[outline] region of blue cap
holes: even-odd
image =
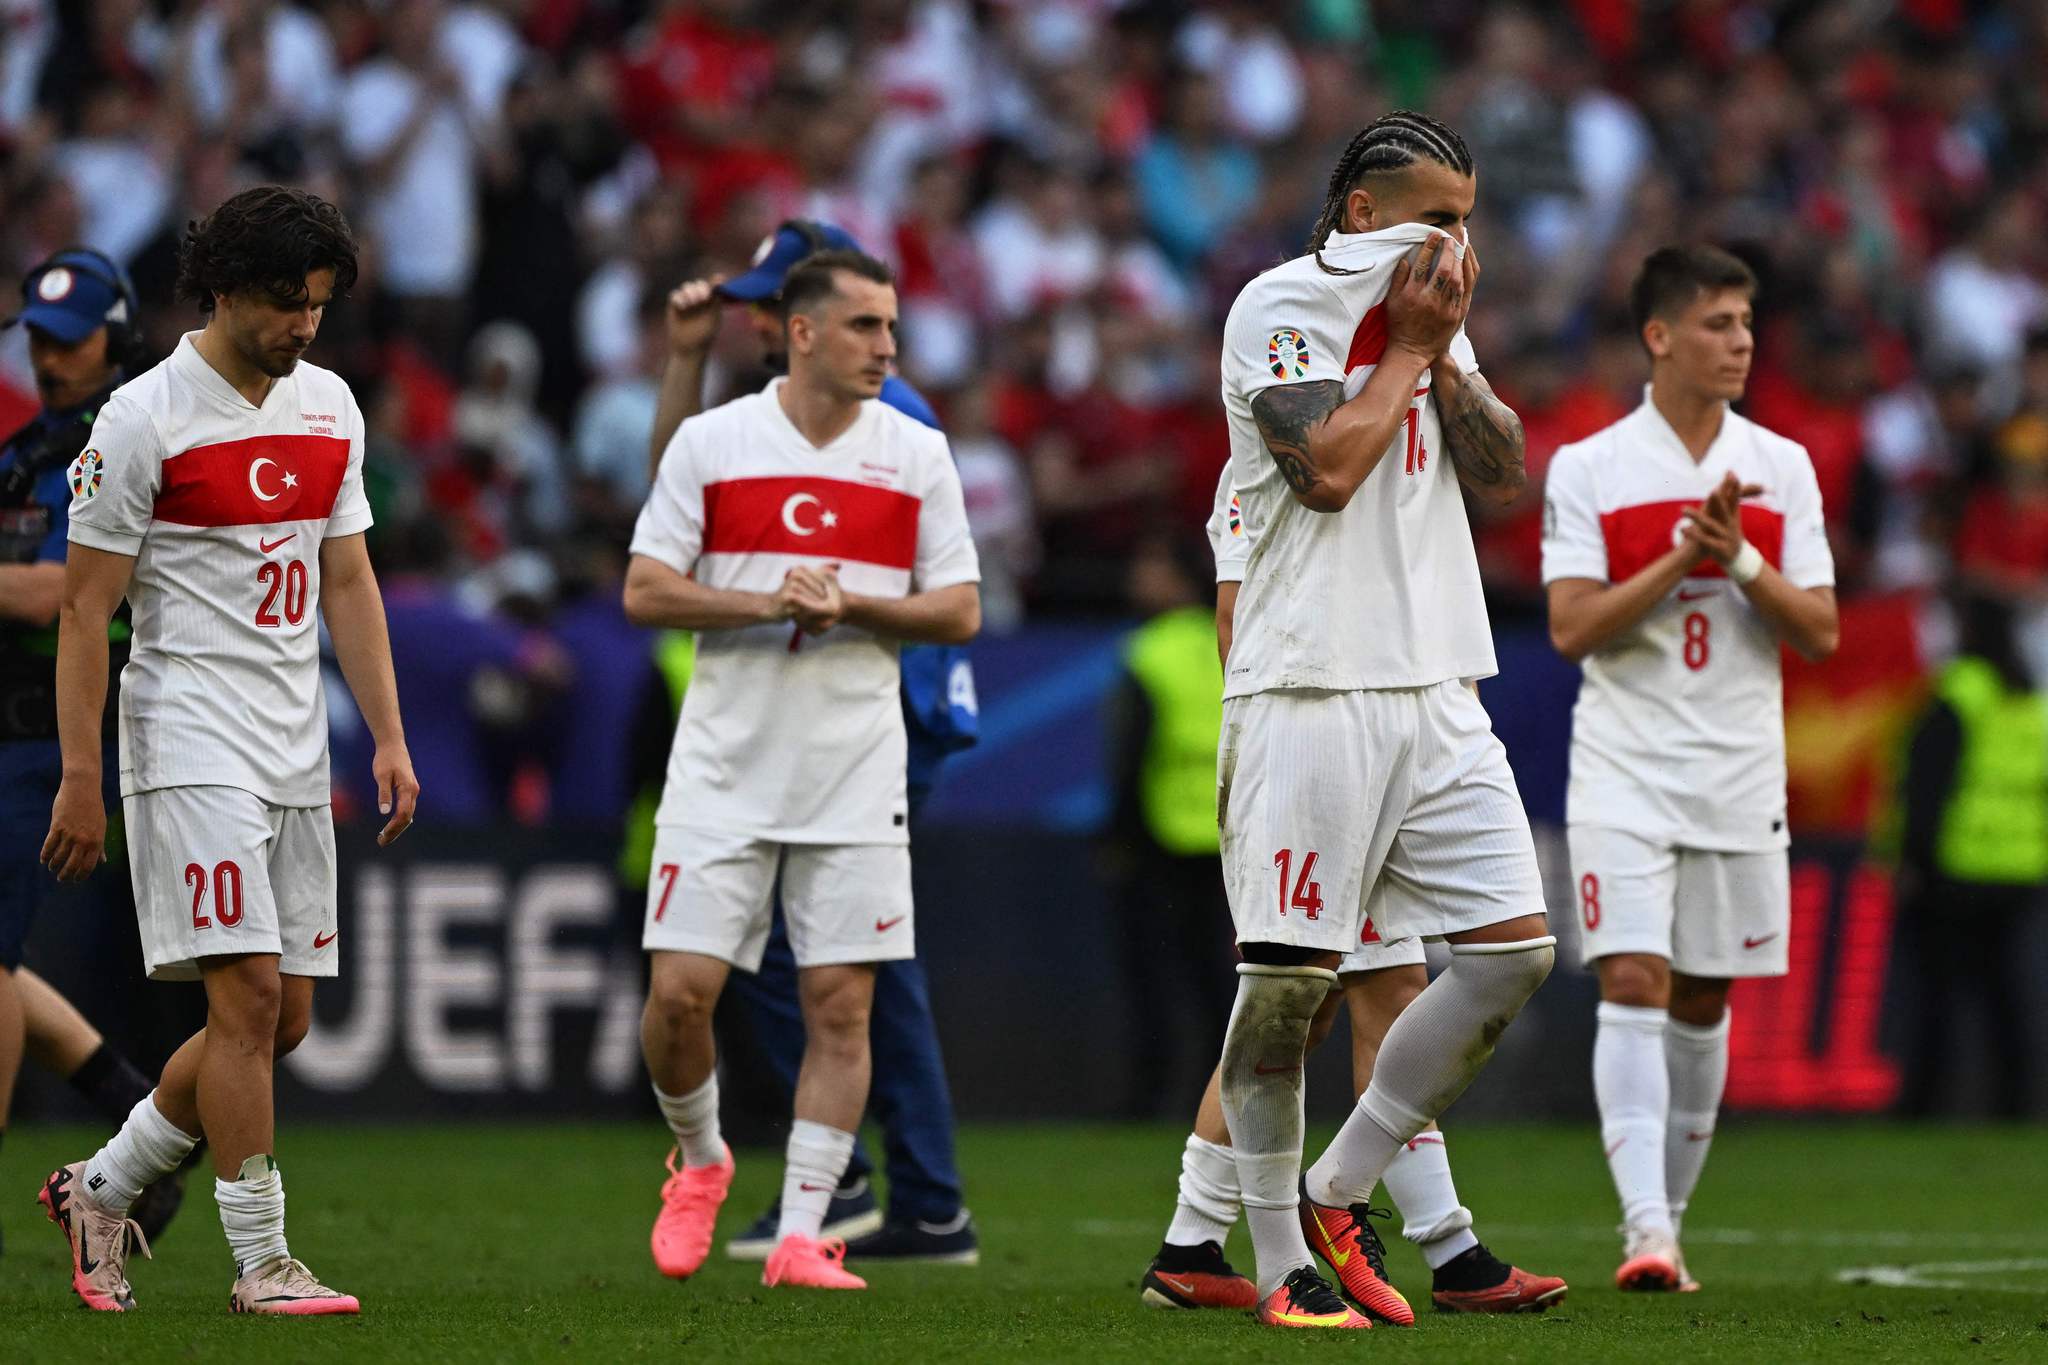
[[[62,251],[35,269],[25,282],[26,307],[9,323],[24,323],[67,345],[82,341],[101,326],[132,324],[127,298],[113,267],[95,254]]]
[[[834,225],[793,220],[782,225],[760,245],[749,271],[718,286],[716,292],[721,296],[735,301],[754,302],[770,299],[779,294],[790,270],[807,257],[825,250],[860,250],[859,244],[849,233]]]

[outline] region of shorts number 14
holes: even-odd
[[[1284,918],[1290,907],[1304,911],[1309,919],[1318,919],[1323,906],[1320,884],[1312,879],[1319,854],[1313,850],[1303,853],[1299,875],[1294,880],[1290,899],[1289,883],[1293,865],[1294,850],[1282,849],[1275,854],[1273,865],[1279,871],[1278,884],[1279,912]]]

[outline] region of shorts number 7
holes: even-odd
[[[1305,851],[1299,875],[1294,882],[1291,899],[1288,888],[1294,850],[1283,849],[1276,852],[1273,865],[1279,870],[1278,889],[1280,914],[1284,917],[1290,907],[1304,910],[1308,919],[1318,919],[1323,905],[1320,884],[1312,879],[1319,854],[1314,851]]]

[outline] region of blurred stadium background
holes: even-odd
[[[651,1116],[637,1045],[639,893],[619,870],[631,808],[667,752],[662,678],[617,601],[627,536],[643,493],[666,289],[696,274],[740,269],[776,222],[797,215],[840,223],[901,271],[906,377],[933,399],[952,437],[984,566],[988,629],[976,646],[982,742],[949,763],[916,839],[920,928],[960,1111],[966,1119],[1186,1119],[1213,1051],[1202,975],[1166,955],[1180,931],[1118,897],[1107,709],[1120,675],[1141,545],[1198,533],[1227,444],[1216,389],[1221,314],[1246,277],[1298,250],[1341,143],[1388,106],[1424,106],[1459,127],[1479,158],[1483,281],[1470,330],[1487,374],[1527,422],[1531,492],[1476,524],[1502,666],[1484,694],[1516,768],[1553,884],[1558,932],[1571,934],[1561,823],[1573,670],[1550,650],[1539,605],[1540,473],[1551,452],[1632,407],[1644,375],[1622,297],[1640,257],[1667,240],[1709,238],[1739,250],[1765,281],[1749,413],[1812,452],[1842,581],[1843,650],[1823,667],[1788,666],[1796,937],[1791,977],[1737,988],[1731,1108],[1796,1113],[2041,1115],[2048,939],[2039,913],[1967,921],[1900,897],[1883,846],[1908,733],[1953,642],[1958,587],[2011,603],[2022,655],[2048,677],[2048,11],[2042,0],[1576,0],[1566,5],[904,0],[0,0],[0,294],[49,251],[83,241],[132,269],[154,356],[197,321],[168,299],[178,230],[244,184],[286,179],[340,202],[368,246],[356,295],[328,316],[314,357],[353,383],[372,427],[369,470],[407,724],[426,794],[418,827],[388,856],[372,848],[367,740],[336,676],[330,685],[347,965],[282,1074],[285,1131],[309,1117]],[[146,1061],[200,1008],[194,988],[142,985],[121,873],[111,870],[43,915],[29,958]],[[1456,1116],[1589,1119],[1593,984],[1566,943],[1557,972]],[[762,379],[743,319],[728,318],[709,383],[718,398]],[[0,430],[34,410],[20,331],[0,337]],[[80,1118],[68,1094],[30,1070],[18,1117]],[[1326,1055],[1310,1103],[1327,1118],[1345,1103],[1340,1059]],[[1142,965],[1157,1011],[1140,1018],[1129,1003]],[[1966,963],[1925,946],[1960,936],[1979,946]]]

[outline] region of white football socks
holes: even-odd
[[[1184,1147],[1177,1208],[1163,1240],[1174,1246],[1197,1246],[1210,1240],[1222,1248],[1241,1211],[1239,1181],[1234,1150],[1190,1134]]]
[[[1602,1122],[1602,1140],[1627,1226],[1633,1228],[1672,1233],[1666,1185],[1666,1129],[1671,1107],[1665,1048],[1668,1014],[1662,1009],[1603,1002],[1598,1006],[1594,1064],[1594,1086]]]
[[[682,1096],[667,1095],[657,1084],[653,1089],[662,1113],[676,1139],[684,1166],[715,1166],[723,1163],[725,1155],[719,1120],[719,1094],[715,1072],[700,1085]]]
[[[148,1184],[174,1171],[192,1150],[198,1139],[179,1130],[155,1107],[154,1090],[136,1104],[119,1131],[86,1163],[84,1183],[88,1197],[112,1213],[125,1213]]]
[[[1307,1172],[1307,1192],[1314,1201],[1337,1207],[1367,1200],[1401,1146],[1435,1120],[1465,1089],[1491,1056],[1496,1040],[1548,974],[1554,958],[1554,937],[1547,936],[1508,943],[1451,944],[1451,963],[1395,1020],[1381,1045],[1369,1086],[1321,1159]]]
[[[289,1254],[284,1231],[285,1199],[281,1177],[273,1159],[267,1155],[249,1157],[242,1165],[235,1181],[215,1179],[216,1198],[222,1225],[234,1257],[238,1277]]]
[[[1226,1033],[1221,1070],[1221,1098],[1238,1170],[1241,1201],[1255,1252],[1257,1292],[1263,1299],[1297,1269],[1313,1262],[1300,1228],[1298,1187],[1303,1139],[1303,1066],[1308,1032],[1318,1007],[1337,980],[1334,972],[1310,967],[1282,967],[1240,963],[1237,996]]]
[[[1665,1150],[1666,1195],[1674,1230],[1679,1225],[1707,1158],[1727,1078],[1731,1016],[1726,1012],[1716,1025],[1701,1027],[1670,1018],[1664,1038],[1669,1085],[1669,1111]]]
[[[786,1163],[777,1236],[777,1243],[794,1234],[815,1240],[820,1237],[829,1205],[848,1164],[855,1141],[855,1134],[813,1121],[797,1119],[793,1122],[786,1149]]]
[[[1442,1134],[1437,1131],[1424,1131],[1402,1146],[1388,1165],[1383,1177],[1389,1198],[1402,1216],[1402,1237],[1416,1245],[1433,1271],[1478,1244],[1471,1212],[1459,1203]]]

